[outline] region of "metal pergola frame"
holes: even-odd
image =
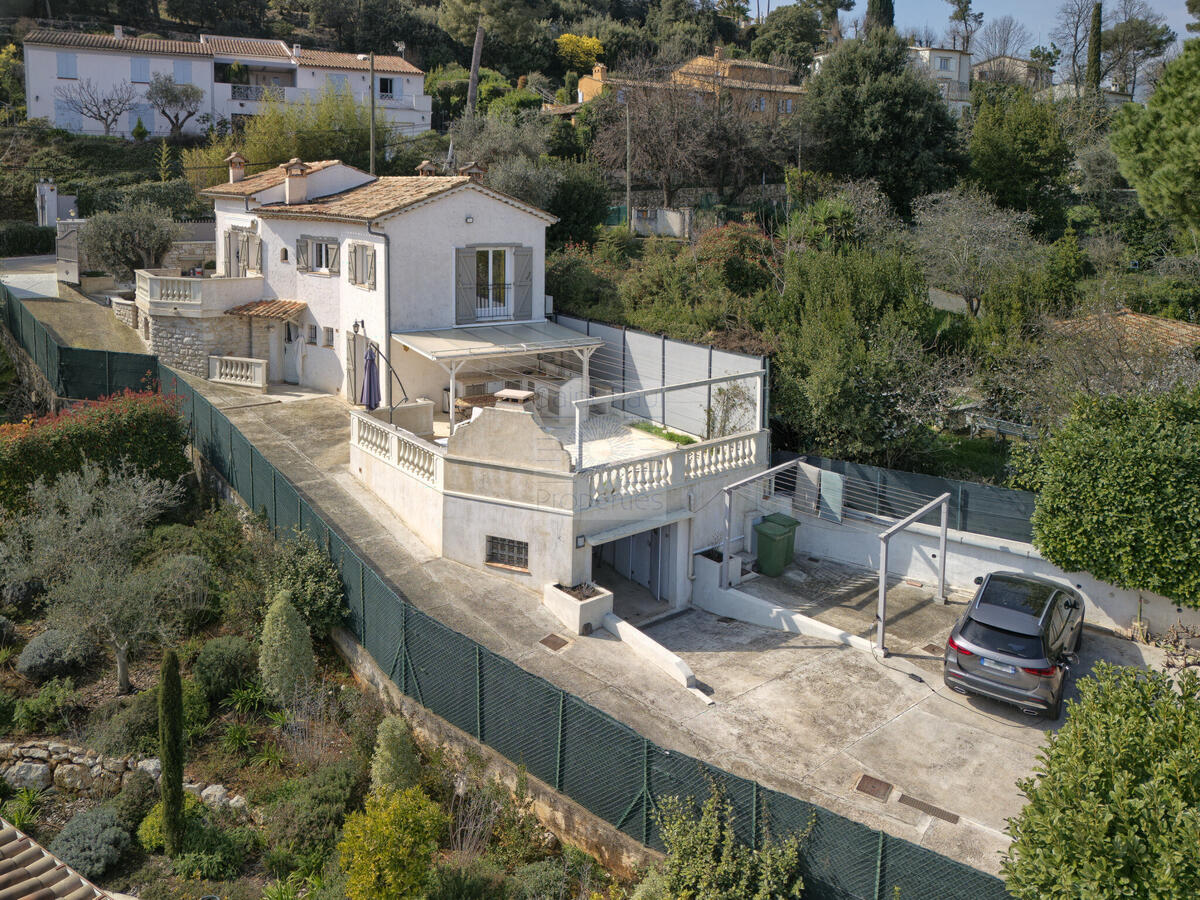
[[[880,544],[880,553],[875,646],[885,658],[889,655],[885,642],[887,574],[888,552],[890,539],[937,507],[941,506],[941,518],[939,536],[938,567],[938,590],[935,600],[943,605],[947,600],[945,586],[947,535],[948,525],[948,507],[951,494],[947,492],[932,500],[879,534]]]

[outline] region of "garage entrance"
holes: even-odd
[[[677,523],[650,529],[592,546],[592,582],[613,591],[614,613],[634,625],[643,624],[671,610],[675,594],[673,557],[678,528]]]

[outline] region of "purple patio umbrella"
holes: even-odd
[[[379,407],[381,397],[379,385],[379,374],[376,354],[374,346],[369,344],[364,357],[364,369],[362,390],[359,402],[369,410],[373,410]]]

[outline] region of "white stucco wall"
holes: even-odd
[[[1044,559],[1030,544],[950,530],[948,534],[947,581],[951,588],[974,590],[973,578],[994,570],[1013,571],[1079,586],[1085,598],[1085,616],[1087,623],[1116,631],[1127,631],[1140,614],[1152,633],[1160,634],[1179,618],[1200,625],[1200,612],[1186,610],[1181,614],[1174,603],[1153,593],[1124,590],[1098,580],[1085,573],[1065,573]],[[879,534],[887,525],[845,520],[840,524],[804,516],[796,534],[796,552],[877,570],[879,563]],[[936,586],[937,574],[938,528],[916,524],[892,538],[889,545],[888,572]]]
[[[213,112],[213,61],[203,56],[134,54],[26,44],[25,49],[25,68],[27,113],[30,118],[43,117],[55,123],[56,88],[89,79],[106,92],[122,82],[132,80],[132,58],[149,59],[150,76],[161,73],[174,77],[176,60],[190,62],[190,81],[205,90],[205,98],[198,113]],[[60,52],[75,54],[77,79],[59,79],[57,57]],[[155,112],[150,122],[143,116],[143,125],[155,135],[166,135],[171,130],[168,121]],[[111,134],[128,137],[130,133],[129,116],[126,112],[121,117]],[[90,119],[82,119],[83,133],[103,134],[103,124]],[[203,129],[193,116],[183,127],[186,133],[201,133]],[[142,95],[149,84],[134,82],[134,86]]]

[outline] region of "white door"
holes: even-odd
[[[303,343],[302,329],[296,324],[288,321],[285,325],[285,332],[283,354],[283,382],[291,384],[298,384],[300,379],[300,356]]]

